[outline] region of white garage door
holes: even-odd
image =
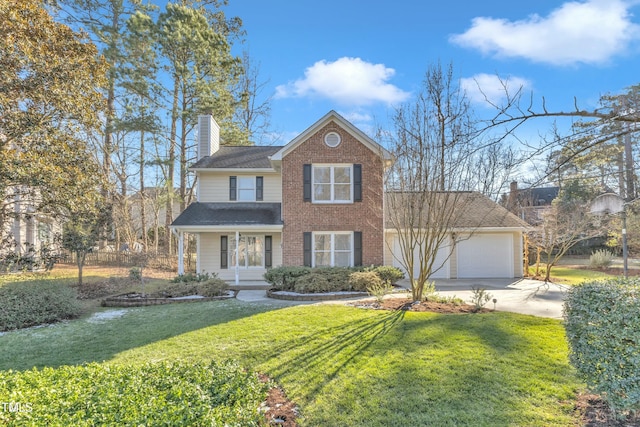
[[[430,278],[437,279],[435,278],[446,279],[450,278],[450,269],[449,256],[450,248],[448,242],[446,247],[442,247],[437,253],[435,262],[433,268],[439,270],[432,274]],[[400,260],[402,259],[401,254],[399,240],[396,235],[394,238],[394,245],[393,249],[394,253],[393,262],[393,266],[401,269],[406,272]],[[414,254],[414,277],[418,277],[420,263],[419,262],[419,251],[416,250]]]
[[[511,234],[474,234],[469,239],[458,242],[457,249],[458,278],[510,278],[514,277],[514,272],[513,239]]]

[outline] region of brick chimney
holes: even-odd
[[[516,214],[518,214],[517,203],[518,197],[518,185],[517,181],[512,181],[510,184],[510,190],[509,195],[507,201],[507,206],[506,206],[508,210]]]
[[[198,118],[198,160],[205,156],[210,156],[219,150],[219,140],[220,128],[212,115],[200,115]]]

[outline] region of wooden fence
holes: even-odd
[[[94,251],[86,255],[84,266],[91,266],[120,267],[130,267],[139,266],[140,262],[140,254],[134,252],[122,251]],[[177,270],[177,266],[178,260],[177,255],[159,254],[148,254],[146,262],[147,267],[171,270]],[[75,253],[67,252],[63,252],[60,257],[57,263],[62,264],[77,264],[77,257]],[[185,270],[190,271],[195,269],[195,254],[184,254],[184,260]]]

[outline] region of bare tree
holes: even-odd
[[[528,234],[528,241],[537,251],[537,265],[541,261],[546,265],[544,278],[545,282],[550,280],[552,269],[563,256],[579,242],[603,235],[603,231],[593,216],[589,214],[589,204],[584,202],[564,202],[558,199],[553,202],[551,207],[541,214],[542,219],[540,224]]]
[[[417,301],[422,299],[424,286],[432,275],[444,266],[443,257],[436,256],[444,250],[444,258],[448,259],[458,241],[468,238],[482,222],[483,216],[491,214],[486,207],[488,199],[478,192],[488,188],[495,188],[496,182],[487,182],[498,177],[484,174],[488,165],[501,165],[507,173],[513,165],[512,153],[501,150],[500,143],[481,141],[468,100],[455,82],[451,65],[444,71],[439,64],[429,68],[425,77],[423,89],[411,103],[397,109],[393,118],[394,128],[388,144],[395,159],[386,176],[387,195],[386,199],[387,227],[394,229],[399,262],[405,269],[412,287],[412,298]],[[486,208],[474,210],[479,204]],[[459,232],[462,225],[465,232]],[[506,178],[508,173],[500,175]]]

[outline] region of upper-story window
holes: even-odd
[[[361,164],[303,164],[303,200],[307,202],[320,203],[342,203],[362,202],[362,190],[363,182],[362,177],[363,173]]]
[[[262,176],[230,176],[229,184],[229,200],[246,201],[259,201],[263,200],[263,182],[264,180]]]
[[[319,202],[346,203],[352,201],[352,165],[313,165],[313,202]]]

